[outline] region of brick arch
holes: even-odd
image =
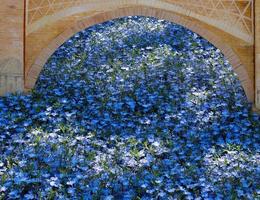
[[[127,8],[122,8],[111,11],[100,13],[83,19],[78,21],[72,26],[68,28],[54,39],[39,53],[34,62],[29,68],[29,69],[25,76],[25,89],[29,90],[33,88],[42,69],[47,61],[56,50],[58,48],[65,42],[75,34],[93,25],[107,21],[113,19],[128,16],[140,16],[155,17],[159,19],[167,20],[185,27],[198,34],[207,40],[216,47],[221,50],[225,57],[231,64],[235,73],[237,74],[243,88],[249,101],[252,102],[254,101],[254,84],[252,80],[251,80],[245,67],[242,63],[239,57],[233,50],[233,49],[222,40],[221,37],[209,30],[202,26],[200,21],[192,19],[192,18],[156,8],[140,7],[129,7]]]

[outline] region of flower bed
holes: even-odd
[[[260,156],[259,152],[260,126],[260,116],[252,113],[240,83],[232,68],[220,51],[196,34],[180,26],[161,20],[142,17],[125,17],[94,26],[77,34],[60,47],[49,60],[40,76],[35,89],[31,94],[10,95],[0,98],[0,199],[122,199],[255,199],[260,196],[259,185],[260,181],[259,172]]]

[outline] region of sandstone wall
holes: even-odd
[[[24,87],[23,79],[24,67],[23,60],[24,48],[23,43],[24,33],[24,1],[20,0],[1,0],[0,7],[0,42],[0,95],[4,94],[7,92],[11,92],[22,91]]]

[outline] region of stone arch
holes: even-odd
[[[79,20],[72,26],[68,28],[51,41],[37,56],[33,64],[30,66],[28,71],[25,75],[25,89],[29,90],[33,88],[42,69],[45,64],[49,58],[56,50],[59,47],[66,41],[75,34],[93,25],[107,21],[113,19],[128,16],[140,16],[155,17],[159,19],[167,20],[185,27],[194,32],[198,34],[207,40],[216,47],[221,50],[225,57],[231,64],[235,73],[237,74],[243,88],[249,101],[252,102],[254,101],[254,84],[252,80],[251,80],[245,67],[242,63],[239,56],[235,53],[231,47],[225,43],[219,35],[201,25],[203,23],[198,20],[194,20],[193,18],[178,14],[173,12],[167,11],[161,9],[148,7],[131,7],[116,9],[111,11],[99,13],[89,17]]]

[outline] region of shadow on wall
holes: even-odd
[[[19,59],[12,57],[1,60],[0,61],[0,95],[3,95],[7,93],[7,92],[10,93],[20,91],[22,92],[23,90],[24,85],[23,82],[23,67],[22,63]]]

